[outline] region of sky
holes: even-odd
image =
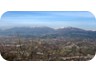
[[[56,28],[71,27],[75,27],[87,30],[96,30],[96,22],[95,18],[93,14],[87,11],[9,11],[5,13],[4,13],[1,18],[0,21],[0,29],[3,29],[15,27],[40,27],[45,26],[53,28],[54,28],[58,29]]]

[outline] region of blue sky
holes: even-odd
[[[9,11],[5,13],[4,13],[1,18],[0,24],[0,28],[4,28],[17,27],[30,27],[43,26],[47,26],[52,28],[56,28],[69,27],[74,27],[90,30],[96,30],[96,21],[94,17],[90,12],[84,11]]]

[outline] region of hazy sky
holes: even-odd
[[[90,12],[84,11],[31,11],[33,12],[29,11],[31,12],[25,11],[26,12],[22,11],[11,11],[4,13],[1,18],[0,23],[0,27],[1,29],[5,28],[18,27],[31,27],[42,26],[46,26],[54,28],[69,27],[69,26],[72,27],[76,27],[84,29],[92,30],[96,30],[96,21],[94,17]]]

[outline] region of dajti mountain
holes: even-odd
[[[13,28],[4,30],[0,30],[0,36],[17,36],[18,35],[22,37],[34,37],[49,38],[56,38],[60,37],[69,38],[92,38],[92,39],[96,38],[96,31],[93,31],[89,30],[91,31],[87,30],[79,29],[80,28],[69,27],[65,28],[55,29],[48,27],[36,27],[32,28],[26,27],[17,27]]]

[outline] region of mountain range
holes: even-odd
[[[60,37],[69,38],[87,38],[96,39],[96,31],[90,31],[92,30],[88,31],[90,30],[85,30],[78,28],[71,27],[63,28],[55,29],[48,27],[36,27],[32,28],[26,27],[14,27],[16,28],[12,28],[4,30],[0,30],[0,36],[14,36],[18,35],[22,37],[22,36],[25,37],[34,37],[49,38],[56,38]]]

